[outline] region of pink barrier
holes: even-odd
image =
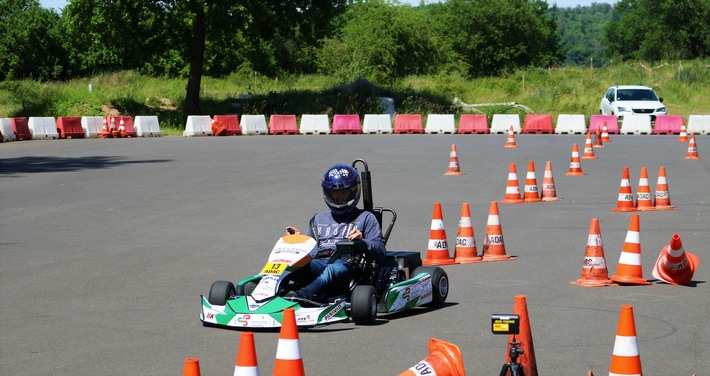
[[[599,128],[600,134],[603,130],[603,126],[605,122],[607,126],[607,133],[612,134],[619,134],[618,118],[614,115],[592,115],[590,118],[589,131],[594,134],[596,133],[596,129]]]
[[[282,135],[286,134],[291,135],[299,133],[297,122],[296,115],[271,115],[269,122],[269,134],[274,135]]]
[[[652,134],[664,134],[668,135],[675,134],[680,134],[682,124],[684,124],[682,115],[660,115],[656,117],[655,126]]]
[[[213,120],[221,122],[227,129],[228,135],[242,135],[241,131],[238,115],[214,115]]]
[[[359,115],[355,114],[356,115],[335,114],[333,118],[332,130],[331,133],[336,134],[362,134],[362,127],[361,127]]]
[[[487,118],[485,114],[462,114],[459,121],[458,134],[486,134],[490,133],[488,125]]]
[[[409,134],[423,134],[424,132],[423,123],[421,114],[397,114],[395,118],[395,125],[394,123],[393,133],[398,134],[404,133]]]
[[[64,117],[59,117],[56,124],[57,130],[59,134],[61,139],[72,138],[84,138],[85,134],[83,129],[81,125],[81,117],[70,117],[66,116]]]
[[[522,133],[551,134],[554,133],[554,129],[552,119],[552,115],[548,114],[528,114],[525,116],[524,123]]]

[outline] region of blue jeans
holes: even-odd
[[[310,261],[310,270],[311,276],[316,276],[314,280],[308,285],[299,291],[300,294],[308,298],[313,298],[314,295],[322,295],[329,290],[334,289],[345,288],[345,287],[354,273],[354,267],[346,262],[339,259],[330,264],[327,263],[329,259],[315,259]]]

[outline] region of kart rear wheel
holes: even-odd
[[[376,319],[377,307],[376,289],[372,286],[366,285],[357,285],[352,292],[351,305],[351,317],[356,325],[373,325]]]
[[[416,268],[413,275],[415,276],[420,273],[426,273],[432,276],[432,301],[424,305],[428,307],[438,307],[443,305],[447,298],[449,290],[449,281],[447,273],[443,269],[439,267],[423,266]]]
[[[236,294],[235,287],[233,283],[229,281],[215,281],[211,286],[208,298],[209,303],[213,305],[219,305],[221,306],[226,305],[227,300]]]

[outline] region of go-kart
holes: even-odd
[[[274,246],[264,267],[259,273],[239,281],[236,285],[229,281],[220,280],[213,283],[207,297],[201,295],[202,305],[200,319],[204,325],[235,328],[279,328],[285,308],[294,308],[297,326],[311,327],[351,320],[358,325],[374,324],[378,313],[385,314],[398,312],[419,306],[434,307],[442,306],[447,299],[450,281],[445,271],[439,267],[422,266],[420,252],[388,251],[384,262],[380,263],[368,258],[364,241],[342,241],[336,244],[336,249],[327,262],[333,262],[338,259],[346,260],[355,266],[355,276],[348,285],[316,299],[308,299],[298,296],[286,296],[289,291],[296,291],[307,283],[300,271],[307,271],[309,262],[318,254],[317,240],[305,235],[294,234],[281,237]],[[370,175],[367,164],[363,159],[357,159],[352,165],[362,161],[365,170],[360,173],[364,209],[373,212],[381,226],[384,213],[389,213],[391,220],[383,234],[386,243],[396,220],[396,213],[393,209],[373,206]]]

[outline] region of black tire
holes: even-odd
[[[251,295],[257,285],[257,283],[253,281],[249,281],[241,285],[236,285],[235,288],[235,295],[240,296]]]
[[[351,298],[351,317],[356,325],[371,325],[375,323],[377,312],[377,304],[376,291],[373,286],[365,285],[358,285],[353,290]]]
[[[227,300],[236,294],[235,287],[233,283],[229,281],[215,281],[211,286],[208,298],[209,303],[213,305],[219,305],[221,306],[226,305]]]
[[[443,269],[439,267],[422,266],[415,269],[413,276],[415,276],[420,273],[426,273],[432,276],[432,301],[424,305],[428,307],[438,307],[443,305],[447,298],[449,290],[449,281],[447,273]]]

